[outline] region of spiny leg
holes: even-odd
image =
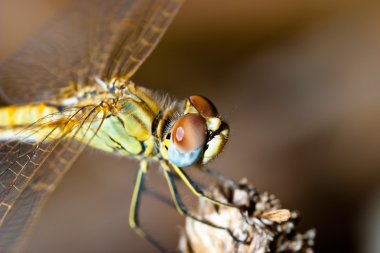
[[[205,165],[200,167],[200,170],[208,174],[217,179],[222,181],[226,181],[235,187],[239,186],[238,185],[238,183],[234,181],[234,180],[229,177],[228,177],[217,171]]]
[[[163,172],[167,181],[173,200],[178,211],[181,215],[184,215],[192,219],[212,227],[218,229],[225,230],[236,242],[241,243],[246,243],[246,239],[242,240],[238,238],[234,235],[232,230],[226,227],[220,226],[206,220],[197,217],[191,214],[187,209],[183,203],[179,195],[178,191],[174,182],[173,176],[171,175],[170,171],[165,168],[163,168]],[[247,236],[248,238],[248,233]]]
[[[179,167],[175,166],[174,164],[170,164],[170,165],[181,179],[192,192],[198,197],[204,198],[206,200],[217,205],[222,206],[230,207],[239,209],[240,210],[244,209],[244,207],[238,205],[222,202],[218,200],[212,198],[206,195],[198,185],[192,181],[190,177]],[[169,165],[164,162],[161,162],[161,166],[166,170],[170,171],[170,169]]]
[[[219,180],[228,182],[231,185],[236,188],[240,187],[239,186],[239,184],[232,179],[211,168],[207,166],[204,166],[200,167],[200,170],[206,173]],[[240,212],[245,221],[249,224],[251,224],[251,222],[249,220],[247,209],[244,207],[240,207]],[[249,189],[245,188],[242,189],[245,190],[249,193]]]
[[[176,209],[175,205],[172,198],[165,195],[149,187],[145,187],[147,186],[145,184],[142,190],[142,194],[146,194],[147,196],[164,204],[171,208]],[[168,171],[175,182],[180,180],[181,181],[182,181],[180,177],[176,174],[171,171]],[[203,185],[198,182],[196,183],[202,187],[204,187],[204,185]]]
[[[171,208],[175,209],[175,206],[171,198],[168,197],[163,194],[160,193],[150,188],[144,186],[142,190],[142,193],[145,194],[153,199],[158,201],[166,205]]]
[[[168,252],[168,250],[157,242],[155,239],[145,232],[143,230],[140,226],[138,214],[139,210],[139,205],[143,188],[145,176],[148,170],[148,162],[144,160],[140,161],[140,166],[136,176],[134,188],[131,202],[130,206],[129,221],[130,227],[140,236],[148,241],[161,252]]]

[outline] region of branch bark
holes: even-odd
[[[242,253],[287,252],[293,252],[314,253],[313,248],[316,232],[313,228],[303,233],[297,233],[296,226],[299,219],[299,214],[295,211],[291,211],[287,209],[282,209],[280,201],[273,195],[266,192],[257,192],[253,186],[249,184],[244,178],[237,186],[227,182],[222,185],[217,185],[211,188],[211,193],[214,198],[234,204],[248,206],[248,211],[245,219],[238,209],[218,206],[203,199],[199,200],[197,212],[197,216],[212,222],[216,224],[230,228],[235,234],[243,239],[248,235],[248,239],[247,244],[236,243],[231,236],[225,231],[208,226],[188,218],[183,229],[179,244],[179,251],[185,253],[202,253],[206,252],[223,253],[231,252]]]

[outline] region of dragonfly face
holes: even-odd
[[[201,96],[191,96],[185,101],[184,115],[177,119],[170,130],[165,137],[164,148],[161,152],[175,165],[179,167],[187,167],[196,164],[196,163],[205,164],[215,158],[222,150],[228,138],[229,132],[229,128],[227,124],[220,119],[214,105],[207,99]]]

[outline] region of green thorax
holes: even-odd
[[[113,112],[104,119],[103,123],[89,145],[93,147],[107,152],[116,153],[123,156],[129,156],[140,159],[143,158],[158,159],[159,152],[158,143],[159,141],[156,135],[155,123],[162,109],[158,98],[154,98],[151,91],[141,87],[137,87],[130,83],[123,91],[123,93],[117,100],[113,106]]]

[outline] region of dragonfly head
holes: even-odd
[[[205,164],[217,157],[217,156],[222,150],[227,141],[229,133],[229,129],[228,124],[221,120],[215,107],[207,98],[200,96],[190,96],[185,102],[184,114],[175,122],[170,132],[166,137],[165,145],[168,152],[168,159],[174,164],[179,167],[187,167],[196,164]]]

